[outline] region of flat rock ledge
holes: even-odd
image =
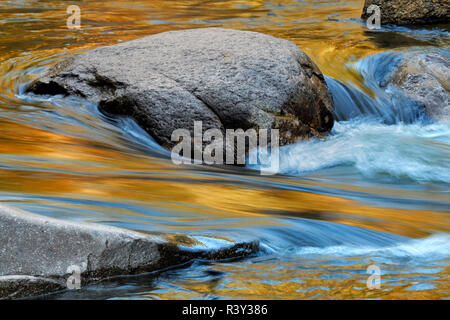
[[[145,273],[183,264],[195,259],[217,260],[244,257],[259,251],[259,244],[255,241],[234,242],[230,241],[221,241],[219,246],[212,248],[197,245],[190,247],[184,242],[182,246],[162,239],[123,229],[96,224],[68,222],[34,214],[6,206],[0,204],[0,299],[13,299],[39,295],[68,289],[67,282],[76,272],[80,273],[81,285],[116,276]]]
[[[364,7],[362,15],[362,19],[367,20],[370,16],[367,12],[368,7],[372,5],[377,5],[381,11],[381,24],[384,25],[388,24],[399,25],[420,25],[446,23],[450,20],[450,2],[446,0],[365,0]]]
[[[306,54],[290,41],[255,32],[218,28],[202,28],[178,31],[170,31],[115,45],[97,48],[91,51],[76,55],[55,65],[49,72],[29,85],[28,92],[44,95],[75,95],[99,103],[99,109],[106,114],[130,116],[162,146],[170,149],[179,142],[170,140],[175,129],[188,129],[193,137],[194,121],[202,121],[202,130],[219,129],[225,137],[225,129],[280,129],[280,145],[292,143],[299,139],[315,136],[323,136],[330,131],[334,123],[332,102],[324,77],[319,69]]]

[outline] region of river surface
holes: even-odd
[[[0,5],[0,202],[33,212],[62,219],[105,224],[161,235],[171,240],[183,235],[223,239],[260,239],[261,251],[249,258],[219,262],[195,261],[190,265],[152,274],[114,279],[46,297],[52,299],[346,299],[393,299],[450,298],[450,196],[450,124],[432,122],[418,109],[378,87],[379,78],[391,70],[403,52],[437,51],[448,57],[450,40],[449,25],[417,28],[391,27],[376,31],[368,30],[360,19],[363,1],[278,0],[274,1],[120,1],[11,1],[1,0]],[[327,139],[302,142],[281,148],[280,174],[262,177],[256,168],[176,166],[158,145],[130,119],[106,119],[93,104],[76,98],[38,97],[24,94],[24,86],[56,62],[76,53],[165,31],[210,26],[217,26],[262,32],[293,41],[308,54],[326,76],[336,107],[337,123]],[[81,6],[81,30],[71,30],[66,27],[68,3]],[[368,289],[369,265],[380,269],[381,277],[380,289]],[[206,241],[213,248],[215,241]]]

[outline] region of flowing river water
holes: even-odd
[[[0,4],[0,202],[33,212],[62,219],[106,224],[164,236],[174,241],[188,235],[203,237],[212,248],[223,239],[259,239],[261,251],[248,258],[221,262],[195,261],[189,265],[152,274],[113,279],[72,291],[55,294],[47,298],[176,299],[304,299],[366,298],[384,299],[449,298],[450,251],[449,194],[450,172],[450,124],[432,122],[414,107],[377,87],[377,80],[393,68],[401,52],[437,51],[448,57],[450,40],[448,25],[417,28],[393,27],[371,32],[360,19],[363,0],[189,1],[154,0],[150,1],[64,1],[2,0]],[[325,75],[336,106],[336,124],[330,136],[322,140],[310,140],[281,148],[280,174],[262,177],[255,168],[193,166],[175,166],[162,148],[130,119],[106,119],[93,104],[76,98],[38,97],[24,94],[24,86],[56,62],[76,53],[164,31],[215,26],[262,32],[293,41],[309,55]],[[81,6],[81,30],[71,30],[66,27],[66,8],[70,3]],[[367,288],[368,268],[371,264],[381,269],[381,287],[376,289]]]

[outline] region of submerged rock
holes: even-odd
[[[219,129],[223,133],[228,129],[280,129],[280,145],[288,144],[299,138],[318,136],[328,132],[333,126],[333,106],[324,77],[318,68],[303,51],[292,42],[259,33],[218,28],[198,29],[166,32],[111,46],[103,47],[73,57],[56,65],[49,73],[33,83],[28,90],[37,94],[52,94],[77,95],[99,103],[100,109],[105,113],[131,116],[164,147],[171,148],[177,143],[170,140],[174,129],[188,129],[193,134],[194,121],[203,121],[203,132],[209,129]]]
[[[158,270],[188,262],[193,259],[204,259],[213,260],[247,256],[258,250],[258,243],[251,241],[234,242],[222,240],[216,248],[201,246],[190,247],[186,241],[181,245],[132,231],[96,224],[68,222],[42,216],[0,205],[0,298],[17,298],[47,293],[67,288],[67,281],[75,272],[79,272],[82,284],[118,275],[136,274]]]
[[[425,111],[433,120],[441,122],[450,122],[450,64],[448,59],[444,56],[434,53],[421,53],[405,55],[396,69],[390,76],[388,84],[393,84],[399,88],[413,101],[424,107]]]
[[[450,1],[434,0],[365,0],[364,7],[362,15],[362,19],[367,20],[369,17],[367,10],[371,5],[377,5],[381,11],[381,24],[408,25],[417,25],[443,23],[448,23],[450,20]]]

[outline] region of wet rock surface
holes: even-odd
[[[450,20],[450,1],[434,0],[365,0],[362,19],[366,20],[372,15],[367,13],[367,9],[372,5],[377,5],[381,11],[381,24],[408,25],[418,25],[444,23],[448,23]]]
[[[111,46],[103,47],[75,56],[54,66],[49,73],[31,84],[28,90],[37,94],[51,94],[77,95],[99,103],[100,110],[108,114],[132,116],[158,143],[169,149],[177,143],[171,140],[171,133],[177,129],[188,129],[193,134],[194,121],[203,121],[203,132],[209,129],[218,129],[225,133],[225,129],[280,129],[280,145],[291,143],[298,139],[323,135],[333,127],[332,103],[324,77],[318,68],[305,53],[292,42],[259,33],[218,28],[206,28],[166,32]]]
[[[257,242],[251,241],[234,242],[230,241],[221,242],[220,246],[209,248],[205,246],[195,249],[169,242],[162,239],[123,229],[95,224],[68,222],[34,214],[0,205],[0,298],[18,298],[43,294],[66,289],[66,283],[75,270],[79,270],[81,283],[84,284],[114,276],[145,273],[178,265],[197,259],[218,260],[243,257],[256,252],[259,246]]]
[[[0,299],[11,299],[24,298],[30,296],[38,296],[44,293],[48,293],[58,291],[62,291],[67,288],[62,281],[59,281],[47,278],[29,276],[19,275],[14,276],[0,276]]]
[[[442,55],[435,53],[417,53],[405,55],[396,69],[392,74],[388,82],[398,87],[410,99],[424,108],[426,113],[434,120],[440,122],[450,122],[450,64],[448,58]]]

